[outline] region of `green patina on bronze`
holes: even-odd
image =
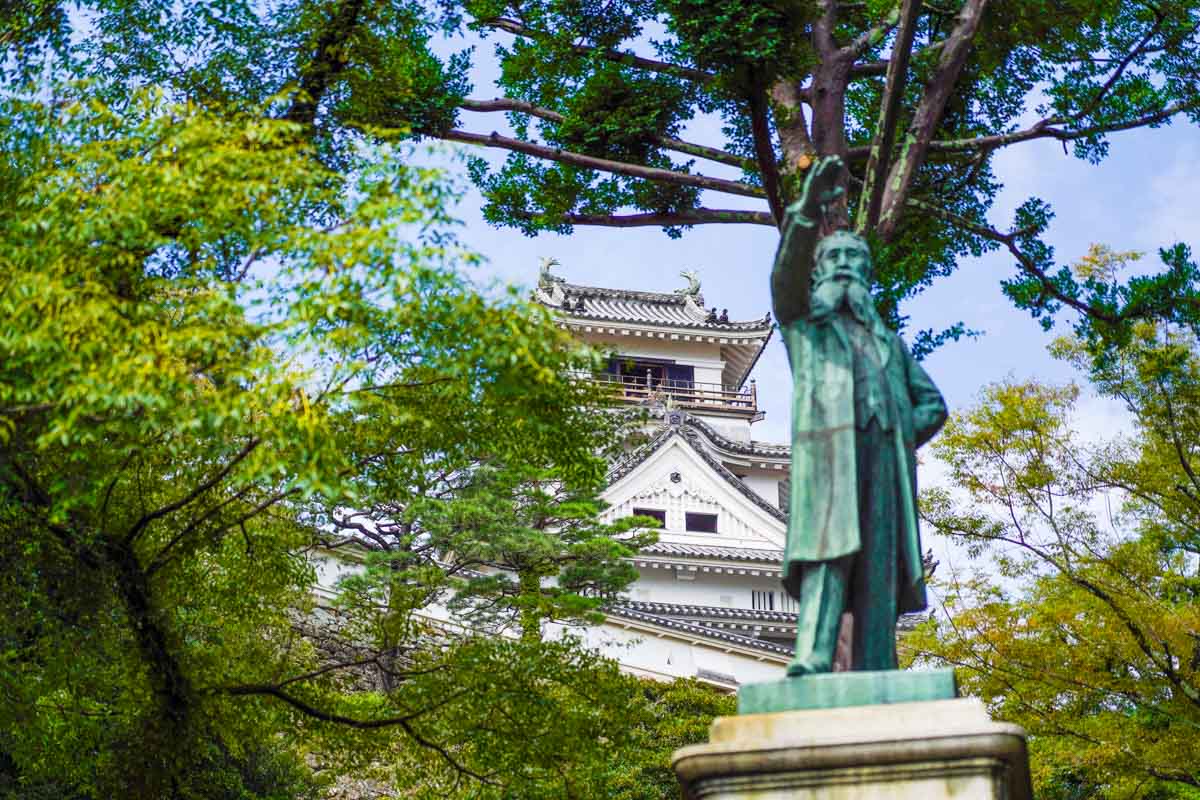
[[[956,682],[952,668],[926,671],[872,671],[829,673],[748,685],[738,692],[738,714],[747,714],[912,702],[952,699],[957,696]]]
[[[896,334],[885,327],[870,296],[871,254],[866,240],[842,230],[821,236],[826,209],[840,198],[841,159],[827,157],[811,169],[799,200],[787,208],[772,277],[774,307],[788,352],[794,382],[790,514],[784,566],[784,588],[799,601],[797,652],[788,670],[790,676],[812,676],[831,671],[842,611],[854,614],[851,670],[895,670],[895,624],[898,614],[925,608],[922,556],[916,511],[915,450],[939,431],[947,412],[939,391]]]

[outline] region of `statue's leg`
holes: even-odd
[[[801,573],[796,652],[787,670],[789,676],[831,672],[840,621],[845,606],[850,570],[853,560],[851,556],[828,562],[816,562],[804,565]]]
[[[899,478],[891,432],[883,431],[875,421],[858,434],[859,509],[862,547],[850,580],[850,603],[854,617],[851,670],[888,670],[897,668],[895,638],[899,577],[899,548],[898,531],[901,512],[898,493]]]

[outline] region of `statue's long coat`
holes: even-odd
[[[798,596],[800,571],[804,563],[834,560],[861,550],[857,476],[853,352],[836,314],[827,314],[822,318],[798,319],[781,326],[794,380],[789,524],[784,567],[784,585],[792,596]],[[946,418],[946,407],[938,389],[895,334],[882,330],[877,336],[877,346],[897,412],[890,451],[870,455],[877,458],[896,458],[901,487],[871,487],[871,491],[899,491],[902,514],[894,526],[900,563],[898,611],[918,611],[926,606],[921,547],[916,511],[915,449],[935,434]]]

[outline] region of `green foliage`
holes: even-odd
[[[684,746],[707,742],[709,727],[714,717],[736,714],[736,697],[719,692],[694,680],[679,680],[666,684],[643,679],[637,681],[640,696],[631,707],[630,724],[632,735],[629,745],[610,759],[604,794],[595,795],[620,800],[663,800],[679,797],[678,779],[670,765],[674,751]]]
[[[604,618],[600,611],[637,579],[637,570],[628,559],[657,538],[653,533],[637,531],[639,526],[658,522],[643,517],[623,517],[611,523],[601,523],[598,516],[604,506],[597,496],[604,486],[598,482],[580,486],[565,485],[551,474],[485,466],[474,472],[450,499],[431,499],[413,508],[432,547],[468,577],[456,589],[449,606],[474,627],[496,631],[518,628],[524,637],[540,639],[544,623],[598,623]]]
[[[1200,515],[1194,469],[1198,439],[1194,421],[1200,399],[1200,361],[1195,338],[1144,325],[1136,343],[1106,350],[1096,385],[1105,396],[1122,399],[1135,419],[1135,436],[1097,444],[1083,440],[1074,430],[1078,388],[1011,382],[987,388],[977,406],[952,416],[933,448],[949,468],[948,488],[928,489],[922,497],[924,515],[933,528],[965,547],[968,567],[941,578],[945,617],[931,619],[904,641],[913,657],[956,666],[962,691],[985,700],[996,717],[1021,724],[1029,733],[1035,787],[1040,796],[1194,798],[1199,787],[1195,730],[1200,721],[1200,584],[1196,576]],[[1077,339],[1057,344],[1059,352],[1088,363],[1088,341]]]
[[[460,775],[485,776],[488,761],[542,765],[556,751],[538,734],[555,724],[594,738],[607,730],[609,711],[565,710],[555,689],[609,668],[574,646],[528,646],[484,637],[436,645],[438,633],[416,611],[450,584],[420,532],[419,504],[486,462],[538,473],[571,486],[594,486],[605,469],[597,453],[594,394],[571,375],[596,365],[545,313],[508,293],[481,294],[456,269],[468,260],[447,233],[446,186],[436,174],[403,165],[402,153],[367,153],[348,178],[327,169],[297,124],[170,104],[147,92],[117,111],[98,102],[50,107],[22,99],[4,105],[11,131],[28,143],[4,163],[8,198],[0,217],[0,555],[7,567],[0,579],[0,743],[7,791],[87,796],[273,797],[301,795],[312,781],[301,757],[309,755],[334,770],[395,751],[395,759],[442,758]],[[337,532],[351,509],[394,512],[417,530],[396,540],[409,566],[384,605],[347,601],[348,637],[332,656],[297,634],[312,611],[310,547]],[[581,544],[581,562],[620,583],[603,560],[624,551],[594,541]]]
[[[5,10],[3,39],[14,55],[3,65],[11,84],[34,74],[40,59],[90,83],[88,92],[115,104],[141,86],[161,86],[173,100],[252,110],[300,123],[323,162],[345,173],[371,143],[407,137],[463,139],[459,128],[487,117],[461,115],[469,83],[480,54],[456,44],[461,33],[492,40],[500,103],[520,144],[492,142],[512,152],[499,168],[475,158],[468,175],[485,196],[484,219],[534,235],[542,231],[569,232],[575,224],[659,224],[672,237],[694,224],[748,219],[747,212],[708,207],[724,188],[702,192],[693,179],[734,168],[738,195],[769,195],[777,208],[792,200],[814,156],[838,153],[849,165],[847,221],[876,237],[876,292],[882,313],[896,328],[905,325],[902,304],[955,269],[960,258],[1004,246],[1012,250],[1017,269],[1003,284],[1014,303],[1048,322],[1057,309],[1094,293],[1058,266],[1043,239],[1053,211],[1036,197],[1023,204],[1007,231],[986,222],[1001,182],[991,169],[996,150],[1052,133],[1084,160],[1101,160],[1115,131],[1200,117],[1197,95],[1198,0],[1146,4],[1103,0],[1014,0],[987,4],[958,70],[945,71],[945,49],[961,23],[964,3],[924,3],[916,18],[906,79],[896,92],[895,136],[879,151],[890,160],[896,197],[882,221],[856,220],[867,178],[866,167],[888,93],[883,60],[896,53],[899,4],[890,0],[833,3],[826,41],[824,5],[814,2],[660,0],[503,2],[499,0],[295,0],[255,5],[238,0],[181,7],[150,0],[84,2],[74,17],[54,2],[19,3]],[[1171,250],[1160,288],[1194,290],[1187,254]],[[944,331],[921,332],[920,348],[931,348],[968,332],[967,321]],[[935,87],[947,89],[929,114],[917,113]],[[603,160],[583,169],[563,153]],[[834,75],[820,72],[843,56],[853,56]],[[1097,295],[1094,314],[1120,299]],[[901,164],[914,167],[910,183],[894,172]],[[1027,110],[1037,115],[1040,124],[1023,131]]]
[[[620,674],[611,663],[600,667],[578,669],[544,696],[566,712],[561,720],[542,718],[501,721],[502,730],[516,737],[541,729],[537,726],[551,725],[553,732],[541,737],[546,747],[532,760],[497,763],[489,761],[489,765],[513,778],[507,787],[459,786],[452,770],[431,769],[428,763],[400,765],[399,785],[407,787],[416,797],[458,797],[486,800],[505,798],[605,798],[609,800],[677,800],[680,796],[679,782],[671,766],[672,754],[680,747],[705,742],[714,716],[735,714],[735,698],[692,680],[678,680],[667,684]],[[506,743],[496,742],[500,752],[506,752]]]

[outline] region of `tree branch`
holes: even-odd
[[[620,228],[653,226],[670,227],[703,224],[755,224],[776,227],[776,223],[771,213],[760,211],[715,209],[701,207],[684,211],[660,213],[655,212],[624,215],[601,215],[569,213],[563,215],[559,218],[562,222],[573,225],[596,226]],[[527,219],[534,217],[533,214],[520,215]]]
[[[344,46],[358,24],[365,0],[347,0],[339,6],[315,43],[310,62],[299,69],[299,90],[284,116],[287,120],[307,125],[314,121],[319,104],[333,80],[346,66]]]
[[[1165,18],[1159,10],[1155,8],[1156,22],[1134,48],[1121,60],[1108,79],[1101,87],[1085,107],[1072,116],[1074,120],[1082,119],[1094,111],[1117,82],[1131,63],[1139,56],[1147,52],[1147,46],[1152,38],[1160,31]]]
[[[783,221],[783,207],[780,189],[780,177],[774,148],[771,141],[769,120],[767,114],[767,101],[765,89],[756,83],[749,99],[752,138],[759,170],[771,213],[777,225]]]
[[[219,470],[207,480],[179,499],[157,509],[142,516],[132,527],[124,539],[127,544],[133,542],[137,537],[151,522],[175,512],[189,504],[214,487],[229,475],[231,471],[257,448],[261,441],[257,436],[249,440],[246,445]]]
[[[489,135],[477,134],[453,129],[448,131],[427,134],[441,139],[509,150],[577,167],[677,185],[693,186],[702,189],[762,199],[765,195],[761,188],[740,182],[637,165],[600,158],[502,136],[494,132]]]
[[[866,52],[869,48],[883,39],[901,20],[901,6],[905,0],[901,0],[894,5],[885,21],[865,31],[845,48],[852,56],[856,58]],[[915,18],[912,23],[915,25]]]
[[[1070,118],[1048,117],[1027,128],[1015,132],[965,139],[932,141],[929,148],[930,152],[956,152],[976,150],[990,150],[1034,139],[1053,138],[1064,142],[1101,134],[1133,129],[1162,122],[1180,113],[1200,108],[1200,100],[1177,102],[1157,111],[1147,112],[1128,120],[1073,130],[1065,130],[1056,126],[1070,122]]]
[[[966,0],[958,16],[958,21],[942,48],[938,65],[923,92],[898,159],[889,172],[881,204],[880,220],[876,232],[885,241],[889,241],[899,225],[899,213],[904,206],[917,172],[924,163],[931,141],[944,112],[945,107],[963,69],[989,0]]]
[[[880,104],[880,115],[864,175],[864,186],[861,196],[857,227],[860,233],[873,229],[878,222],[884,190],[884,184],[890,165],[890,159],[898,121],[900,104],[905,88],[909,61],[921,7],[921,0],[903,0],[899,13],[899,30],[891,59],[888,64],[884,94]]]
[[[1085,315],[1114,325],[1122,319],[1122,314],[1115,315],[1105,310],[1088,304],[1061,291],[1044,271],[1026,254],[1020,249],[1017,239],[1019,232],[1004,233],[984,224],[977,223],[962,216],[917,199],[908,199],[907,204],[911,207],[932,214],[964,230],[1004,245],[1017,261],[1019,268],[1027,274],[1037,279],[1045,294]]]
[[[851,66],[849,76],[852,80],[867,77],[876,77],[886,75],[890,60],[878,60],[878,61],[855,64]]]
[[[572,44],[571,49],[579,55],[588,55],[597,54],[603,59],[649,71],[704,83],[714,80],[715,76],[707,72],[683,66],[641,57],[631,53],[615,50],[607,50],[586,45]],[[532,29],[513,19],[500,17],[489,20],[480,21],[483,26],[507,32],[521,37],[546,40],[555,38],[552,34]]]
[[[770,95],[774,105],[774,118],[781,146],[784,164],[784,171],[791,176],[797,176],[811,165],[815,149],[809,134],[803,106],[804,91],[794,80],[779,80],[771,87]],[[785,190],[784,202],[791,200]]]
[[[463,99],[458,106],[464,109],[481,113],[501,111],[523,113],[555,123],[561,123],[567,118],[558,112],[524,101],[505,98],[496,98],[491,100]],[[745,169],[752,163],[744,158],[717,148],[667,137],[654,137],[653,141],[664,148],[728,165]]]

